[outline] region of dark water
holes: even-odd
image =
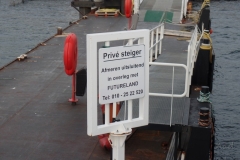
[[[78,15],[77,11],[70,6],[71,0],[28,0],[23,4],[14,5],[16,6],[11,5],[14,0],[0,0],[0,68],[7,63],[36,46],[36,45],[45,40],[56,33],[58,27],[64,27],[68,26],[69,22],[78,19]],[[15,0],[16,2],[21,0]]]
[[[216,133],[215,160],[240,160],[240,84],[240,73],[239,75],[240,66],[240,1],[235,1],[229,2],[227,1],[221,1],[217,2],[211,2],[211,7],[212,27],[214,32],[212,36],[216,58],[216,62],[214,80],[214,86],[212,99],[214,107],[216,120]],[[78,18],[78,14],[74,9],[70,7],[70,0],[30,0],[24,4],[14,6],[10,6],[11,0],[0,0],[0,67],[14,59],[19,55],[26,52],[38,44],[56,33],[57,26],[66,27],[70,21],[76,20]]]
[[[240,1],[228,2],[221,1],[219,2],[211,2],[211,6],[212,28],[214,32],[212,36],[213,41],[214,45],[214,49],[216,56],[216,60],[214,80],[214,86],[212,99],[214,107],[216,120],[216,139],[215,160],[240,160],[240,73],[239,75],[240,67]]]

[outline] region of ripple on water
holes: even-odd
[[[235,51],[232,51],[228,54],[240,54],[240,50],[233,50]]]
[[[220,1],[222,2],[211,2],[211,17],[215,17],[212,22],[212,27],[214,31],[212,35],[214,51],[216,56],[215,74],[214,76],[213,93],[211,98],[213,102],[214,110],[214,114],[216,118],[216,124],[215,122],[216,133],[215,159],[227,159],[225,160],[240,159],[240,124],[239,126],[240,118],[240,99],[239,101],[240,93],[240,84],[239,86],[240,78],[239,72],[240,64],[240,43],[239,45],[240,38],[239,34],[240,26],[239,15],[240,1],[236,1],[232,2]]]
[[[57,26],[64,28],[68,26],[69,22],[78,19],[78,13],[70,5],[69,1],[63,0],[53,0],[49,1],[45,0],[37,1],[27,1],[26,3],[13,6],[9,6],[9,1],[0,1],[0,20],[1,24],[0,31],[1,36],[0,37],[0,55],[10,55],[10,58],[0,58],[0,67],[8,63],[13,60],[18,56],[26,52],[30,49],[34,47],[41,42],[47,39],[51,36],[55,34]]]

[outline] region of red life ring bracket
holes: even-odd
[[[72,33],[68,35],[65,40],[64,48],[63,61],[64,61],[65,73],[70,76],[70,75],[74,75],[72,77],[72,98],[69,99],[70,102],[75,105],[78,100],[78,99],[75,98],[75,93],[76,89],[75,85],[76,83],[75,78],[76,80],[76,75],[77,59],[78,51],[77,42],[77,38],[75,34]]]

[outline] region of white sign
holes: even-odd
[[[144,88],[145,76],[144,72],[145,62],[145,45],[134,45],[132,46],[124,46],[107,48],[103,48],[99,49],[99,104],[105,104],[127,100],[140,98],[144,97],[144,92],[145,94]]]

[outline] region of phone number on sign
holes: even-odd
[[[123,94],[116,93],[118,94],[112,94],[111,98],[113,99],[121,97],[127,97],[136,95],[143,94],[143,89],[138,89],[140,90],[133,91],[123,92]]]

